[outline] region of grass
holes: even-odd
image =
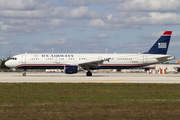
[[[3,120],[33,120],[38,120],[45,119],[49,120],[80,119],[92,119],[96,120],[103,119],[101,120],[118,119],[125,119],[143,120],[152,119],[175,120],[180,118],[180,84],[118,84],[92,83],[87,84],[83,83],[72,84],[44,83],[2,83],[0,86],[0,119]]]

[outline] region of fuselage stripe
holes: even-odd
[[[69,64],[21,64],[15,67],[18,68],[27,66],[31,67],[36,66],[55,66],[53,67],[58,66],[56,67],[60,66],[58,67],[62,66],[71,65]],[[153,63],[147,63],[143,64],[98,64],[98,66],[143,66],[150,65]]]

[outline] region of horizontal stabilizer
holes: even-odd
[[[167,56],[156,58],[159,62],[169,61],[170,60],[175,59],[175,56],[169,56],[171,55],[168,56],[167,54]]]

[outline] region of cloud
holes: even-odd
[[[141,28],[142,26],[155,25],[179,25],[180,23],[179,18],[180,20],[180,15],[179,15],[175,13],[160,13],[154,12],[146,13],[146,14],[139,12],[135,12],[137,13],[123,13],[107,15],[106,19],[93,19],[89,21],[88,26],[91,27],[95,27],[99,29],[115,29],[132,28]]]
[[[95,4],[100,4],[101,6],[101,4],[105,5],[103,4],[117,3],[124,1],[126,0],[60,0],[58,1],[64,3],[64,5],[73,6],[83,6]]]
[[[8,41],[7,37],[0,37],[0,47],[2,48],[4,46],[10,45],[14,45],[16,43]]]
[[[2,41],[8,38],[3,37],[0,37],[0,41]]]
[[[0,37],[0,46],[1,48],[5,46],[14,45],[18,44],[18,42],[11,41],[7,38],[9,37]]]
[[[107,45],[105,41],[101,39],[97,41],[98,40],[84,40],[70,39],[66,39],[62,41],[64,42],[57,40],[48,40],[42,41],[39,43],[33,45],[31,49],[29,49],[30,53],[31,51],[36,52],[51,52],[53,47],[57,53],[72,53],[70,52],[77,53],[105,53],[106,51],[106,49],[108,49],[108,53],[115,53],[113,52],[120,53],[136,53],[143,52],[147,51],[152,44],[146,41],[141,42],[141,44],[138,43],[140,43],[139,41],[120,44],[111,45]],[[35,51],[36,50],[38,51]]]
[[[138,42],[134,42],[126,44],[123,45],[131,48],[126,48],[117,45],[111,46],[105,44],[105,40],[110,38],[112,31],[108,34],[102,33],[104,32],[100,30],[114,30],[115,32],[119,32],[115,30],[131,29],[132,28],[138,29],[142,28],[143,30],[148,29],[144,26],[158,27],[169,28],[178,27],[180,24],[180,19],[179,8],[180,1],[176,0],[59,0],[60,4],[56,4],[49,0],[0,0],[0,38],[1,46],[6,45],[10,45],[11,49],[15,49],[16,52],[26,51],[39,52],[44,52],[51,51],[51,47],[56,48],[57,51],[62,52],[72,52],[70,51],[79,52],[105,52],[105,48],[106,49],[118,52],[118,51],[123,52],[136,51],[138,52],[144,49],[144,46],[138,46]],[[76,34],[77,30],[84,31],[82,37],[89,36],[86,40],[80,40],[75,38],[70,40],[72,34]],[[143,36],[139,36],[139,38],[150,38],[157,39],[164,31],[155,33]],[[51,34],[47,35],[47,40],[41,41],[43,39],[39,39],[40,33],[45,32]],[[28,34],[33,40],[22,44],[22,42]],[[55,39],[51,37],[59,37],[50,35],[65,35],[66,39],[64,38]],[[180,32],[174,32],[172,37],[178,39]],[[98,29],[100,34],[94,34],[94,28]],[[64,31],[57,33],[50,33],[55,30]],[[18,45],[13,43],[13,41],[19,42]],[[95,39],[99,39],[98,44]],[[123,35],[119,36],[123,39]],[[39,37],[32,37],[36,35]],[[146,46],[148,44],[142,43]],[[68,32],[68,35],[65,33]],[[111,9],[107,8],[111,7]],[[22,51],[23,45],[24,47]]]
[[[139,36],[139,38],[146,39],[158,39],[164,32],[165,31],[161,31],[159,32],[154,32],[148,35]],[[170,37],[175,38],[180,38],[180,31],[172,31],[172,36]],[[169,31],[171,31],[170,29]]]
[[[51,2],[47,2],[47,0],[7,0],[9,1],[5,0],[1,0],[0,3],[0,9],[3,10],[8,10],[6,9],[11,10],[29,10],[40,9],[44,9],[49,7],[53,5],[52,4]]]
[[[113,20],[109,21],[100,19],[92,19],[94,20],[90,20],[89,24],[88,22],[88,27],[94,27],[100,29],[104,29],[109,30],[113,29],[114,30],[125,28],[139,28],[139,26],[137,25],[132,25],[134,24],[130,25],[125,23],[125,21],[123,22],[124,21],[117,23],[115,19],[115,21]]]
[[[85,26],[85,20],[89,19],[100,18],[98,17],[103,18],[104,14],[94,11],[89,11],[89,9],[85,6],[81,6],[76,8],[70,9],[68,7],[60,6],[53,6],[53,4],[52,3],[45,0],[31,0],[27,1],[21,0],[17,0],[15,4],[16,6],[17,7],[13,7],[14,5],[9,3],[11,3],[12,2],[1,1],[1,3],[5,5],[4,6],[0,12],[0,32],[4,34],[9,33],[16,35],[23,33],[32,33],[43,32],[52,29],[63,28],[69,26]]]
[[[71,10],[70,12],[70,16],[73,18],[83,18],[83,16],[85,16],[88,12],[88,8],[83,6],[82,7],[76,8]]]
[[[66,25],[66,21],[62,19],[45,19],[47,20],[41,19],[24,19],[22,20],[18,19],[8,20],[7,18],[7,20],[3,22],[4,23],[0,25],[0,31],[6,33],[8,32],[13,33],[32,33],[41,32],[45,31],[49,29],[56,28],[64,27]]]
[[[104,33],[100,34],[94,35],[93,36],[89,36],[88,38],[93,39],[106,39],[110,38],[110,36]]]
[[[88,26],[93,27],[104,27],[105,25],[104,21],[100,19],[94,19],[90,21],[88,25]]]
[[[8,45],[11,44],[7,41],[0,41],[0,45]]]
[[[81,20],[90,19],[100,18],[104,18],[107,16],[105,14],[95,11],[89,11],[88,7],[86,6],[81,6],[79,7],[78,7],[66,12],[67,15],[66,18],[77,19],[83,19]]]
[[[7,1],[3,0],[1,1],[0,2],[0,8],[3,10],[0,10],[0,30],[1,34],[5,35],[7,34],[14,35],[18,35],[24,33],[34,33],[41,32],[52,29],[61,28],[65,27],[69,21],[64,19],[65,15],[64,13],[69,10],[65,7],[59,7],[53,6],[53,4],[52,3],[47,1],[48,0],[15,0],[17,1],[11,0]]]
[[[52,40],[50,39],[43,41],[40,42],[39,45],[46,46],[52,46],[57,45],[61,45],[65,43],[66,39],[62,38],[58,39],[54,39]]]
[[[28,50],[26,47],[22,48],[21,51],[36,52],[51,52],[53,47],[54,49],[54,51],[58,53],[72,53],[70,52],[77,53],[100,53],[105,52],[105,49],[108,48],[108,47],[103,40],[99,40],[98,42],[95,40],[88,40],[72,39],[67,39],[61,38],[59,39],[54,39],[50,40],[50,39],[39,42],[36,43],[31,46],[29,46]],[[36,50],[38,51],[35,51]]]
[[[164,32],[165,31],[162,31],[158,32],[154,32],[148,35],[144,35],[138,37],[140,38],[145,39],[158,39]]]
[[[90,11],[87,6],[83,6],[77,7],[71,9],[66,6],[56,6],[51,2],[44,0],[30,0],[26,1],[22,0],[16,0],[16,8],[10,2],[2,1],[0,2],[5,5],[0,12],[0,32],[4,34],[4,35],[8,33],[14,35],[18,35],[24,33],[32,33],[43,32],[52,29],[64,28],[70,26],[74,26],[76,27],[81,26],[94,27],[100,29],[112,29],[116,30],[126,28],[141,28],[142,26],[153,25],[179,25],[180,23],[179,18],[180,20],[180,15],[173,13],[167,13],[151,12],[147,13],[141,12],[123,12],[107,14],[102,12]],[[130,0],[132,1],[116,0],[111,1],[109,0],[99,0],[95,1],[93,0],[96,4],[119,3],[120,5],[136,3],[138,2],[149,5],[154,4],[150,1],[147,2],[142,0]],[[71,0],[66,3],[72,2],[72,4],[80,3],[78,4],[92,4],[92,1],[82,0],[78,1],[74,0]],[[173,3],[177,3],[178,7],[178,1],[174,0]],[[164,3],[162,1],[162,6]],[[129,6],[130,8],[133,6]]]
[[[149,12],[179,12],[180,2],[179,0],[130,0],[126,1],[128,0],[124,1],[126,2],[120,3],[115,7],[115,10],[124,11],[141,11],[146,12],[144,11]]]
[[[174,47],[180,47],[180,42],[178,41],[172,41],[172,43],[170,45]]]
[[[120,44],[113,47],[115,48],[119,51],[117,52],[124,53],[142,53],[147,52],[152,45],[153,44],[149,42],[151,41],[141,41],[139,40],[137,41],[125,43]],[[120,47],[120,51],[119,49]]]
[[[66,35],[66,32],[59,32],[57,33],[50,33],[50,35]]]
[[[177,32],[173,31],[172,32],[172,37],[175,38],[180,38],[180,31],[175,31]]]

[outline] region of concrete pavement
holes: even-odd
[[[79,73],[70,75],[62,73],[53,73],[27,72],[27,76],[22,76],[22,73],[12,72],[3,72],[5,73],[0,73],[0,83],[180,83],[180,74],[155,74],[137,73],[93,73],[93,76],[89,77],[86,76],[85,73]]]

